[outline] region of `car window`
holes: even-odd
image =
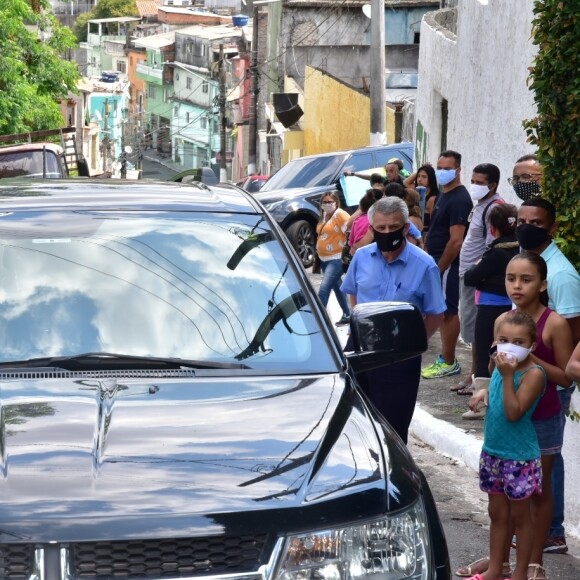
[[[369,151],[364,153],[353,154],[346,162],[344,166],[343,170],[347,170],[355,172],[358,172],[370,169],[374,167],[373,155]]]
[[[36,151],[27,151],[4,153],[0,153],[0,177],[4,178],[25,176],[30,177],[43,177],[43,150]],[[44,152],[46,155],[46,177],[59,178],[62,176],[58,159],[54,152],[48,150]]]
[[[185,212],[152,214],[113,212],[51,212],[11,212],[0,217],[0,363],[49,356],[70,356],[94,351],[137,356],[166,357],[218,363],[242,363],[252,368],[293,374],[337,370],[317,316],[313,314],[309,295],[272,230],[260,216]]]
[[[391,149],[387,149],[383,150],[376,150],[375,154],[377,161],[377,167],[384,167],[389,160],[395,157],[401,159],[404,163],[406,169],[411,171],[412,167],[412,162],[409,158],[407,154],[403,150]]]
[[[297,159],[290,162],[284,166],[265,183],[260,192],[272,191],[278,189],[283,189],[303,187],[313,187],[331,184],[338,172],[340,167],[346,156],[344,153],[339,155],[327,155],[319,157],[312,157]]]

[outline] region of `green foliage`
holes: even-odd
[[[580,80],[579,69],[580,39],[577,22],[578,3],[561,0],[536,0],[534,8],[533,41],[538,47],[538,52],[530,72],[529,86],[534,92],[538,113],[536,117],[524,122],[529,141],[536,145],[539,158],[544,167],[544,195],[557,207],[559,225],[559,247],[576,266],[580,268],[580,230],[579,226],[580,210],[580,166],[577,161],[580,150]]]
[[[87,39],[87,22],[92,19],[111,18],[127,16],[139,16],[135,0],[100,0],[96,6],[89,12],[81,15],[77,18],[74,29],[74,32],[79,42],[85,42]]]
[[[63,119],[56,99],[64,98],[71,92],[76,92],[76,83],[79,77],[76,63],[64,60],[61,56],[65,51],[76,46],[76,41],[70,30],[60,26],[57,20],[50,14],[33,12],[27,0],[0,0],[0,134],[7,134],[63,127]]]

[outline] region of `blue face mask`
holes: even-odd
[[[446,186],[454,180],[456,176],[456,169],[438,169],[435,171],[436,175],[437,181],[440,186]]]

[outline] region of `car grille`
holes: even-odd
[[[200,538],[71,543],[60,547],[62,555],[61,562],[66,568],[66,577],[70,579],[98,580],[113,579],[156,579],[229,575],[246,575],[258,572],[259,568],[270,560],[266,534],[242,536],[221,536]],[[37,576],[38,570],[34,570],[34,553],[43,550],[40,546],[0,544],[0,580],[28,580]]]
[[[0,579],[19,580],[26,580],[31,577],[33,566],[33,559],[34,549],[32,545],[13,545],[0,545]]]

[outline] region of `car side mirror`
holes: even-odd
[[[349,362],[355,373],[369,370],[418,356],[427,350],[427,337],[423,317],[419,309],[410,303],[398,302],[371,302],[357,305],[353,309],[350,320],[352,351],[345,353]]]

